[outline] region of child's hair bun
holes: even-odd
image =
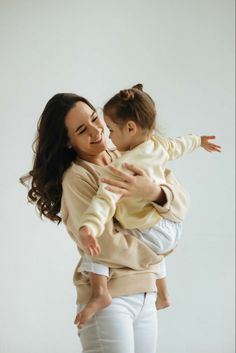
[[[131,88],[137,89],[141,91],[143,91],[143,85],[140,83],[139,83],[135,85]]]
[[[124,89],[126,90],[121,90],[119,93],[121,98],[125,101],[132,101],[134,98],[134,92],[130,89]]]
[[[139,84],[134,85],[131,89],[129,89],[121,90],[119,93],[121,98],[125,101],[130,101],[134,100],[135,94],[134,88],[136,90],[143,91],[143,85],[139,83]]]

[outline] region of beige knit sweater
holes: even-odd
[[[164,257],[156,254],[138,239],[129,234],[127,230],[121,230],[120,225],[112,218],[105,226],[104,232],[98,239],[101,249],[101,254],[97,257],[95,257],[95,261],[106,265],[111,268],[111,275],[108,282],[108,289],[113,297],[138,293],[156,291],[155,280],[159,270],[159,263]],[[63,222],[69,234],[76,244],[80,255],[83,255],[82,248],[77,236],[79,228],[81,224],[81,217],[90,204],[98,189],[99,179],[103,167],[78,159],[64,172],[62,185],[63,189],[61,204],[61,213]],[[165,170],[167,184],[162,186],[167,198],[167,202],[163,207],[153,203],[158,213],[164,217],[172,217],[183,218],[188,207],[188,196],[186,192],[176,180],[170,170]],[[77,303],[86,303],[91,295],[89,282],[88,278],[78,272],[79,263],[74,272],[73,282],[77,290]],[[113,160],[120,156],[117,151],[109,151]]]

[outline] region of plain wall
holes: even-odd
[[[172,302],[172,307],[159,313],[159,353],[234,353],[234,347],[234,0],[185,0],[115,1],[111,0],[23,1],[0,0],[0,30],[1,44],[0,67],[1,87],[0,102],[1,190],[0,297],[0,353],[80,353],[81,349],[74,324],[76,292],[72,282],[73,271],[79,259],[75,245],[69,237],[64,227],[39,219],[34,207],[26,202],[26,191],[17,179],[31,168],[32,146],[38,119],[46,103],[57,92],[73,92],[85,96],[98,107],[119,90],[140,82],[155,100],[158,107],[158,122],[165,135],[177,136],[189,133],[200,134],[214,134],[222,148],[222,153],[210,154],[201,149],[169,165],[191,194],[191,207],[184,225],[183,237],[177,251],[167,259],[168,279]]]

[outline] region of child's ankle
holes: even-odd
[[[92,296],[102,296],[107,294],[108,292],[108,288],[103,286],[98,286],[100,287],[93,288],[92,291]]]
[[[169,300],[170,296],[168,292],[158,292],[158,297],[159,297],[163,300]]]

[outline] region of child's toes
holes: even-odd
[[[77,325],[81,323],[82,320],[80,312],[78,315],[77,313],[76,319],[75,317],[74,324],[76,324]]]

